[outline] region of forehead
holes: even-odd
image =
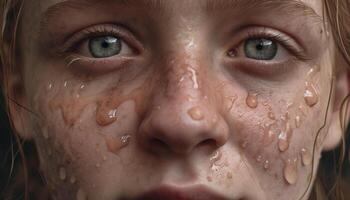
[[[189,0],[41,0],[37,2],[39,2],[40,6],[39,11],[44,12],[51,7],[57,5],[64,3],[71,3],[77,5],[91,5],[95,3],[104,4],[104,3],[115,4],[119,4],[124,6],[143,7],[147,8],[152,7],[180,7],[192,9],[195,7],[198,8],[206,8],[210,7],[214,9],[220,9],[225,8],[227,9],[235,7],[252,7],[252,5],[257,6],[268,6],[272,7],[285,6],[305,8],[306,11],[310,11],[315,13],[320,16],[322,16],[323,2],[322,0],[278,0],[274,1],[268,0],[199,0],[195,1]],[[291,9],[291,13],[292,11],[295,9]],[[35,9],[38,10],[38,8]]]

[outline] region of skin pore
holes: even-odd
[[[213,191],[225,199],[306,199],[310,190],[309,183],[316,173],[321,152],[337,144],[339,140],[337,117],[339,102],[328,101],[347,93],[347,87],[333,91],[331,85],[347,84],[335,78],[335,60],[333,39],[323,21],[322,2],[317,0],[294,1],[290,0],[276,1],[223,1],[217,0],[195,1],[118,1],[114,0],[94,1],[77,1],[39,0],[25,2],[20,27],[19,42],[21,59],[19,72],[12,75],[11,87],[23,89],[16,95],[20,103],[31,109],[36,115],[17,109],[12,117],[15,127],[22,137],[35,140],[39,155],[42,172],[55,199],[106,199],[162,199],[155,196],[139,196],[156,189],[186,191],[194,188]],[[166,199],[209,199],[199,194],[194,196],[173,196]],[[271,56],[251,52],[265,49],[263,45],[268,46],[267,52],[276,52]]]

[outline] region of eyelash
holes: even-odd
[[[76,51],[79,46],[84,42],[89,39],[95,37],[108,35],[112,35],[122,40],[127,43],[134,52],[135,54],[139,54],[141,52],[142,48],[141,44],[138,41],[134,36],[123,27],[118,25],[110,24],[103,24],[105,25],[101,25],[93,26],[77,33],[73,35],[70,39],[66,41],[60,51],[61,52],[63,53],[72,52]]]
[[[273,33],[276,31],[271,30],[268,28],[252,28],[254,29],[249,29],[246,33],[245,39],[243,41],[244,43],[247,39],[260,38],[265,38],[273,41],[281,45],[285,48],[290,52],[295,55],[296,58],[303,60],[309,60],[306,56],[304,50],[300,48],[296,47],[297,45],[295,41],[291,38],[281,33]],[[242,43],[241,41],[240,46]]]

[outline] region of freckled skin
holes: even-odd
[[[25,76],[28,98],[33,110],[41,117],[31,119],[30,124],[37,133],[33,138],[37,145],[42,169],[52,193],[58,200],[69,199],[110,200],[134,197],[163,184],[179,186],[188,185],[205,185],[230,199],[297,199],[302,196],[308,184],[307,177],[311,172],[309,153],[313,147],[317,131],[322,125],[330,89],[332,59],[324,41],[320,42],[319,27],[313,24],[314,30],[310,30],[311,34],[324,51],[316,53],[311,61],[298,62],[291,64],[291,68],[297,68],[292,72],[286,72],[288,78],[280,81],[273,80],[267,75],[253,75],[225,65],[221,55],[226,55],[230,49],[223,49],[215,39],[218,31],[209,31],[214,27],[195,3],[187,5],[185,1],[174,2],[169,1],[174,11],[168,11],[163,19],[156,19],[158,26],[150,25],[149,29],[157,32],[147,43],[158,51],[144,53],[142,59],[136,59],[124,68],[111,70],[101,75],[84,76],[86,73],[77,62],[72,62],[67,69],[65,61],[48,57],[37,51],[25,51],[23,59],[27,70]],[[319,99],[310,106],[304,98],[305,85],[307,81],[313,84]],[[286,142],[281,150],[279,136],[282,131],[287,131]],[[37,27],[23,24],[24,32],[34,34]],[[315,62],[321,68],[309,78],[308,72]],[[24,16],[28,16],[37,5],[26,5]],[[35,49],[36,42],[26,42],[23,49]],[[247,95],[253,90],[257,95],[247,100]],[[286,162],[298,158],[296,162],[286,167]],[[126,135],[130,136],[124,144],[121,140]],[[321,148],[315,150],[317,159],[321,151]],[[32,23],[37,24],[39,19],[32,17]],[[308,154],[302,153],[302,149],[307,149]],[[217,157],[212,157],[216,152],[220,152]],[[30,81],[30,77],[34,77],[36,81]],[[316,159],[314,169],[319,164]],[[100,68],[107,67],[101,63]]]

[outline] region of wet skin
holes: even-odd
[[[326,113],[332,113],[332,105],[329,101],[333,73],[334,59],[332,38],[323,26],[321,1],[302,1],[312,8],[312,12],[287,0],[273,3],[239,1],[232,3],[225,1],[165,1],[156,5],[132,1],[126,4],[115,1],[102,1],[85,3],[42,0],[25,4],[21,23],[20,40],[23,70],[23,101],[37,116],[25,113],[24,124],[26,135],[34,140],[38,148],[42,171],[55,199],[131,199],[160,186],[180,187],[205,186],[229,199],[307,199],[308,185],[315,173],[330,122],[330,114],[325,122]],[[267,38],[277,44],[277,53],[272,59],[264,60],[249,58],[245,48],[246,41],[252,38]],[[91,52],[90,39],[103,36],[113,36],[121,40],[121,53],[103,58],[95,58]]]

